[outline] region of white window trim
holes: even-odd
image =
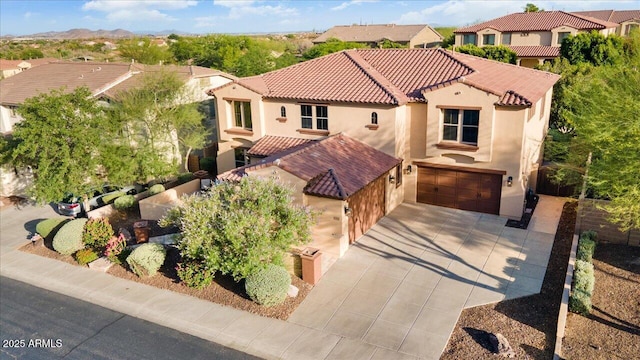
[[[479,133],[480,127],[480,110],[476,109],[463,109],[452,107],[448,108],[442,108],[441,111],[440,142],[444,143],[453,144],[458,144],[474,146],[478,146]],[[478,126],[470,126],[477,128],[478,132],[477,138],[475,143],[462,141],[462,135],[463,129],[466,125],[463,125],[465,111],[478,111]],[[456,137],[458,139],[454,140],[444,139],[444,130],[445,126],[453,127],[449,124],[445,124],[445,114],[447,110],[458,110],[458,119]]]

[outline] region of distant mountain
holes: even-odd
[[[127,38],[137,36],[132,32],[123,29],[107,30],[95,30],[97,31],[86,29],[72,29],[67,31],[57,32],[52,31],[21,36],[20,37],[24,38],[59,39],[77,39],[100,38]]]

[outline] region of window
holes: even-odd
[[[484,35],[483,36],[483,45],[495,45],[495,34],[486,34]]]
[[[402,163],[396,166],[395,176],[396,178],[395,185],[396,183],[396,188],[400,187],[402,184],[402,177],[403,173],[402,168]]]
[[[313,118],[314,120],[313,108],[315,107],[316,130],[328,130],[328,106],[324,105],[301,105],[301,127],[304,129],[313,129]]]
[[[302,124],[302,128],[305,129],[311,129],[312,127],[313,122],[312,107],[311,105],[301,105]]]
[[[479,110],[444,109],[443,132],[442,141],[454,141],[471,145],[477,145],[479,121]]]
[[[569,32],[559,32],[558,35],[558,39],[557,44],[562,44],[562,41],[570,35],[572,34]]]
[[[280,115],[282,118],[286,118],[286,110],[285,106],[281,106],[280,111]]]
[[[502,44],[505,45],[511,45],[511,33],[503,33],[502,36]]]
[[[327,106],[316,106],[317,130],[328,130],[328,110]]]
[[[238,167],[244,166],[248,164],[249,164],[249,158],[247,154],[247,148],[236,148],[234,149],[235,161],[235,166]]]
[[[252,128],[251,109],[250,102],[238,101],[232,101],[233,108],[234,112],[235,126],[251,130]]]
[[[470,44],[476,45],[476,34],[463,34],[463,45]]]
[[[372,112],[371,117],[371,124],[373,125],[377,125],[378,123],[378,114],[376,112]]]

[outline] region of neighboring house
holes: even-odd
[[[213,86],[220,86],[236,78],[216,70],[194,66],[151,66],[127,63],[71,62],[54,62],[35,67],[0,81],[0,135],[5,136],[10,135],[14,125],[22,120],[15,110],[27,99],[52,90],[62,88],[69,92],[79,87],[87,87],[96,98],[112,101],[117,101],[117,92],[135,87],[139,82],[143,73],[164,69],[178,73],[179,77],[192,89],[189,101],[202,102],[211,108],[209,122],[215,125],[215,113],[214,104],[204,91]],[[2,169],[2,188],[0,192],[3,196],[23,194],[27,183],[22,180],[21,171],[16,169]]]
[[[561,11],[541,11],[543,12],[520,13],[511,14],[475,25],[461,28],[455,30],[455,46],[470,44],[482,47],[488,45],[504,45],[509,47],[517,53],[517,64],[526,67],[533,67],[542,63],[546,60],[551,60],[559,56],[562,40],[570,35],[575,35],[580,32],[596,31],[604,35],[614,34],[618,25],[617,23]]]
[[[265,178],[275,178],[294,189],[294,202],[299,205],[309,206],[318,211],[317,223],[312,230],[313,243],[308,246],[322,249],[325,264],[332,262],[344,254],[350,245],[379,220],[402,202],[402,160],[389,155],[344,134],[337,134],[318,140],[303,140],[297,142],[292,138],[268,135],[261,138],[254,147],[263,155],[269,155],[256,162],[224,173],[217,177],[221,180],[237,181],[243,176],[255,176]]]
[[[323,43],[332,38],[347,42],[363,43],[376,48],[382,41],[387,40],[408,46],[409,48],[422,47],[432,47],[442,42],[443,38],[440,34],[428,25],[405,25],[383,24],[381,25],[359,25],[335,26],[325,32],[313,41],[314,44]]]
[[[0,79],[6,78],[12,76],[30,68],[44,64],[57,61],[56,59],[50,58],[44,58],[40,59],[20,60],[12,60],[0,59]]]
[[[599,19],[603,21],[613,22],[619,24],[614,33],[620,36],[628,36],[633,29],[640,29],[640,10],[599,10],[597,11],[587,11],[573,12],[573,14]]]
[[[264,74],[240,79],[209,91],[217,101],[219,138],[218,169],[220,174],[240,166],[250,166],[241,171],[250,174],[264,168],[264,177],[272,170],[263,164],[274,164],[293,175],[305,161],[316,164],[310,152],[303,163],[284,162],[285,155],[277,155],[281,162],[268,157],[287,148],[303,152],[313,147],[308,140],[353,139],[395,159],[403,159],[396,171],[385,169],[398,188],[385,194],[385,214],[402,202],[419,202],[520,218],[527,189],[535,187],[538,166],[542,160],[542,144],[547,132],[553,85],[560,79],[558,75],[439,49],[360,49],[339,52]],[[344,147],[340,151],[349,154],[345,158],[348,176],[356,178],[378,166],[365,152],[356,148]],[[298,177],[307,185],[310,177],[326,171],[326,166],[313,165],[318,173]],[[343,174],[339,174],[340,183],[346,181]],[[306,188],[298,182],[297,190]]]

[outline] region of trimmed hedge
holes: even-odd
[[[587,262],[591,262],[596,246],[596,241],[589,238],[584,238],[580,237],[577,250],[577,255],[576,259],[582,260]]]
[[[88,220],[84,218],[79,219],[75,219],[68,222],[62,226],[53,239],[52,243],[54,250],[64,255],[71,255],[77,251],[84,248],[83,238],[83,233],[84,227]]]
[[[181,263],[176,267],[177,275],[186,286],[198,289],[203,289],[211,284],[215,276],[215,272],[207,268],[203,263],[194,261],[187,261],[182,263]]]
[[[217,168],[216,158],[212,157],[204,157],[200,159],[199,165],[200,169],[205,170],[210,174],[212,175],[217,174]]]
[[[125,195],[127,193],[120,191],[110,194],[106,195],[103,197],[102,198],[102,202],[106,205],[110,204],[116,200],[116,199]]]
[[[186,173],[181,173],[177,175],[177,180],[179,184],[183,184],[195,179],[196,179],[196,177],[193,173],[189,172],[184,172]]]
[[[254,272],[247,277],[245,283],[245,287],[247,294],[252,300],[261,305],[268,306],[276,305],[282,303],[286,298],[289,287],[291,283],[291,277],[285,268],[273,264],[269,264],[265,267]]]
[[[150,196],[158,194],[165,191],[165,187],[161,184],[157,184],[152,186],[151,186],[148,191],[148,192]]]
[[[126,210],[131,208],[135,205],[137,200],[136,200],[134,195],[125,195],[118,198],[114,201],[114,207],[118,210]]]
[[[61,217],[51,218],[40,221],[36,226],[36,232],[44,238],[52,238],[62,226],[70,220],[69,218]]]
[[[130,255],[126,259],[126,261],[133,272],[140,277],[155,275],[164,262],[166,255],[166,251],[163,246],[164,245],[153,243],[147,243],[141,245],[132,251]]]
[[[591,298],[595,284],[595,275],[592,260],[596,245],[597,234],[592,231],[588,231],[581,234],[578,245],[574,270],[574,274],[572,291],[569,300],[569,307],[570,311],[584,315],[588,315],[591,311],[592,307]]]

